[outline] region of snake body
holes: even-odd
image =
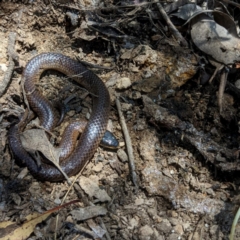
[[[81,136],[75,149],[70,156],[62,160],[61,165],[62,170],[69,176],[77,174],[91,158],[96,150],[105,132],[109,116],[110,104],[110,100],[109,93],[105,85],[99,77],[78,62],[64,55],[57,53],[43,53],[29,60],[23,73],[24,87],[30,107],[37,115],[39,117],[41,126],[51,131],[58,122],[57,113],[51,103],[46,99],[42,95],[36,88],[35,84],[39,79],[42,73],[46,70],[51,69],[56,70],[66,75],[72,79],[92,93],[93,107],[90,118]],[[26,164],[31,174],[36,178],[43,181],[59,181],[64,180],[64,176],[61,173],[55,166],[42,162],[40,167],[25,150],[22,146],[20,138],[20,132],[18,124],[15,124],[10,127],[8,138],[10,147],[15,157]]]

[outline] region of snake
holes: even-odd
[[[49,100],[44,97],[40,91],[36,88],[36,84],[45,70],[55,70],[64,74],[69,78],[73,79],[76,83],[82,86],[91,93],[93,106],[91,116],[82,133],[75,148],[70,155],[62,160],[60,164],[61,168],[69,177],[75,175],[82,170],[95,153],[106,130],[110,109],[110,98],[108,90],[102,80],[96,75],[79,62],[69,57],[59,53],[50,52],[46,53],[42,53],[32,58],[27,64],[23,72],[22,77],[25,93],[30,107],[40,120],[40,125],[45,129],[50,131],[56,126],[59,121],[57,111],[53,106]],[[40,166],[23,147],[20,138],[20,124],[15,123],[10,126],[8,133],[8,142],[14,157],[21,162],[25,163],[30,173],[37,179],[44,181],[56,182],[65,180],[65,178],[61,172],[52,164],[41,162]]]

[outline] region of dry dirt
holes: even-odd
[[[237,171],[225,171],[224,166],[214,161],[228,164],[228,152],[237,153],[239,139],[238,128],[239,117],[238,98],[232,91],[224,93],[224,113],[220,116],[217,101],[217,94],[219,81],[215,80],[212,84],[200,85],[197,76],[199,60],[191,49],[183,49],[172,39],[155,34],[148,29],[153,27],[142,18],[128,21],[125,27],[131,35],[140,37],[132,41],[113,37],[108,34],[103,34],[88,28],[89,12],[78,9],[94,10],[93,5],[86,1],[38,1],[4,1],[0,3],[0,64],[0,83],[9,67],[8,45],[10,32],[16,32],[15,50],[18,57],[9,85],[0,101],[0,221],[14,221],[20,225],[29,214],[36,212],[41,213],[60,205],[66,194],[65,203],[79,198],[79,203],[72,204],[51,215],[48,219],[37,225],[34,231],[28,239],[53,239],[56,233],[56,239],[156,239],[160,240],[191,239],[228,239],[231,226],[238,205],[239,175]],[[108,127],[120,142],[120,149],[112,152],[99,147],[96,153],[68,193],[69,185],[65,182],[53,183],[36,181],[24,166],[18,166],[11,154],[7,141],[8,128],[26,109],[22,94],[20,81],[23,68],[32,57],[40,53],[54,51],[101,67],[92,69],[106,84],[111,95],[111,113]],[[73,96],[75,103],[71,105],[63,123],[53,132],[59,136],[68,122],[79,117],[86,118],[91,112],[91,96],[60,74],[49,70],[41,79],[38,86],[47,98],[54,102],[63,100]],[[126,145],[115,102],[117,96],[120,100],[123,114],[131,137],[137,176],[137,187],[133,183],[127,155]],[[70,13],[76,17],[76,26],[70,19]],[[194,132],[190,133],[187,129],[193,129],[194,125]],[[224,150],[225,154],[220,151],[219,147]]]

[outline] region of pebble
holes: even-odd
[[[117,80],[116,87],[117,89],[121,90],[126,89],[131,86],[131,80],[127,77],[122,77],[124,78],[120,78]]]
[[[154,232],[152,228],[148,225],[144,225],[146,226],[141,227],[139,231],[139,239],[144,240],[148,240],[152,239],[151,236],[152,236]]]
[[[132,108],[132,104],[124,103],[121,104],[122,111],[125,111],[123,112],[130,110]]]
[[[219,226],[218,225],[214,225],[213,226],[212,225],[210,229],[210,233],[213,237],[215,235],[218,230]]]
[[[182,225],[178,224],[175,226],[174,227],[174,231],[180,235],[184,235],[182,234],[184,233]]]
[[[171,224],[170,223],[167,219],[162,219],[162,222],[157,224],[156,225],[157,230],[161,232],[161,233],[165,233],[166,234],[170,232],[171,232],[172,228]]]
[[[119,142],[119,147],[124,147],[125,146],[125,142],[121,141],[123,142]]]
[[[236,88],[240,89],[240,79],[238,79],[235,83]]]
[[[6,64],[0,64],[0,69],[5,72],[5,70],[6,72],[8,68]]]
[[[135,218],[130,219],[128,229],[133,229],[138,226],[139,222],[139,218],[137,217]]]
[[[90,113],[88,113],[90,112],[86,113],[86,119],[90,119]]]
[[[57,197],[54,201],[54,203],[58,205],[61,204],[61,200],[58,198]]]
[[[99,163],[95,165],[92,169],[92,170],[96,172],[100,172],[103,168],[103,164],[104,163],[100,162]]]
[[[181,238],[180,239],[178,234],[174,233],[173,233],[169,235],[167,239],[168,240],[178,240],[179,239],[180,240]]]
[[[173,218],[172,217],[168,218],[168,219],[173,226],[175,226],[179,224],[179,220],[177,218]]]
[[[172,217],[177,218],[178,217],[178,213],[176,211],[170,210],[169,212],[168,210],[168,215]]]
[[[144,204],[144,199],[142,198],[137,198],[135,201],[135,205],[138,205],[136,206]]]
[[[129,97],[136,100],[141,98],[141,93],[138,91],[134,91],[130,93]]]
[[[75,115],[75,111],[74,110],[70,110],[67,114],[70,118],[71,117]]]
[[[126,153],[123,149],[119,149],[117,152],[117,154],[119,158],[122,162],[127,162],[128,161],[128,157]]]

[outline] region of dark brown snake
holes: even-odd
[[[76,147],[70,156],[63,160],[60,165],[63,171],[69,176],[77,174],[91,158],[95,152],[105,132],[109,116],[110,104],[110,99],[108,90],[102,80],[93,73],[78,62],[68,57],[58,53],[44,53],[35,57],[29,61],[23,73],[24,87],[29,104],[32,110],[36,113],[40,120],[40,123],[45,129],[52,130],[58,122],[56,111],[48,100],[44,98],[36,88],[35,84],[39,79],[42,73],[46,70],[51,69],[56,70],[65,74],[92,93],[93,107],[91,116],[80,138]],[[26,164],[31,174],[36,178],[42,181],[60,181],[65,179],[59,170],[54,166],[43,162],[38,166],[34,159],[26,152],[21,143],[19,125],[15,124],[10,127],[8,137],[10,147],[15,157]]]

